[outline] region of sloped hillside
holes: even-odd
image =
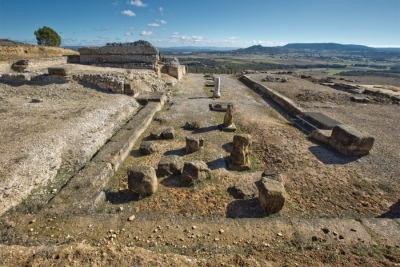
[[[8,40],[1,39],[0,42],[0,61],[15,61],[21,59],[41,58],[46,57],[54,57],[68,55],[72,55],[79,54],[78,52],[70,49],[66,49],[57,47],[39,46],[19,43]]]

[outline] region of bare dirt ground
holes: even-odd
[[[328,147],[316,143],[285,120],[286,115],[283,110],[274,111],[275,104],[249,89],[232,76],[221,75],[222,97],[214,102],[232,102],[235,107],[235,123],[239,132],[252,134],[252,170],[245,172],[227,171],[224,159],[229,155],[233,133],[219,132],[218,125],[222,123],[224,113],[210,111],[209,104],[214,101],[209,87],[204,86],[205,79],[201,75],[189,74],[173,89],[171,100],[155,117],[154,121],[140,139],[147,140],[150,132],[158,127],[175,126],[175,140],[154,140],[158,152],[145,157],[138,152],[139,141],[122,167],[110,182],[106,195],[107,201],[93,214],[75,215],[73,210],[67,214],[55,216],[57,207],[47,205],[41,210],[29,210],[29,202],[17,207],[6,214],[0,222],[3,229],[0,233],[2,243],[14,246],[2,246],[2,261],[7,266],[27,266],[77,265],[100,266],[109,265],[168,266],[395,266],[400,264],[399,247],[371,234],[373,239],[354,226],[354,219],[383,216],[399,219],[399,171],[396,167],[396,155],[385,142],[394,144],[398,138],[395,131],[378,139],[379,133],[372,132],[371,128],[365,129],[378,138],[370,155],[360,158],[344,157]],[[177,176],[160,178],[158,192],[150,197],[134,196],[127,190],[126,169],[133,165],[149,165],[155,167],[163,155],[181,155],[184,160],[200,159],[206,162],[212,171],[213,177],[202,184],[184,185]],[[267,167],[275,167],[282,172],[288,197],[284,207],[280,213],[267,217],[263,213],[257,198],[236,199],[228,189],[241,179],[259,179],[261,171]],[[349,123],[348,112],[358,112],[360,108],[349,101],[347,94],[299,80],[288,83],[288,87],[275,89],[304,105],[311,105],[310,110],[333,110],[337,120]],[[396,120],[390,113],[399,111],[393,106],[375,105],[376,109],[366,117],[368,123],[383,121],[377,128],[390,127]],[[184,152],[185,135],[202,135],[205,139],[205,148],[190,155]],[[344,236],[342,242],[336,239],[329,242],[320,237],[324,225],[329,225],[331,233],[338,218],[344,226],[337,231]],[[321,92],[323,100],[296,100],[299,93],[314,88],[316,97]],[[194,132],[183,129],[184,122],[198,120],[202,127]],[[134,214],[135,220],[126,221]],[[379,166],[386,161],[391,165]]]

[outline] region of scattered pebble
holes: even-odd
[[[133,221],[135,219],[135,215],[133,215],[129,217],[128,220],[129,221]]]

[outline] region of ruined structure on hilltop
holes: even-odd
[[[147,41],[140,40],[132,43],[109,43],[105,46],[101,47],[85,47],[78,50],[80,54],[80,64],[88,64],[106,67],[117,67],[135,69],[150,69],[157,70],[156,66],[159,59],[159,50]]]
[[[183,65],[180,64],[178,59],[175,57],[173,57],[170,61],[161,68],[161,72],[168,74],[178,79],[179,80],[181,80],[183,77],[188,71],[188,70],[187,66]]]

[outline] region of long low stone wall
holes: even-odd
[[[265,86],[255,81],[248,77],[248,76],[245,75],[241,77],[243,81],[266,94],[273,100],[288,111],[290,114],[295,115],[304,115],[304,111],[300,108],[296,106],[296,104],[289,99],[284,96]]]
[[[76,81],[93,84],[102,89],[109,90],[119,93],[124,93],[124,88],[125,80],[123,76],[119,77],[115,75],[93,74],[74,74],[73,76],[72,74],[72,79]]]
[[[28,59],[20,60],[12,64],[11,68],[15,71],[22,72],[29,68],[35,67],[36,68],[41,67],[45,68],[49,66],[59,65],[63,64],[67,64],[68,59],[67,55],[62,57],[54,57],[46,58],[32,59]]]

